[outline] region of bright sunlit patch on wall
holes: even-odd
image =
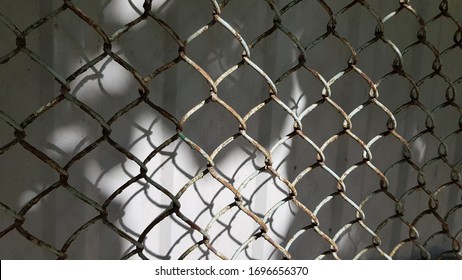
[[[56,152],[60,153],[69,154],[76,152],[76,147],[81,147],[86,141],[85,134],[86,136],[88,132],[85,127],[84,127],[78,123],[71,123],[64,126],[58,127],[53,130],[51,134],[48,138],[49,143],[56,148],[51,148],[51,152]]]
[[[105,16],[114,20],[116,19],[118,22],[122,22],[127,23],[133,20],[139,16],[139,13],[143,6],[144,0],[128,0],[130,1],[122,0],[117,0],[115,1],[109,1],[105,9]],[[156,2],[165,2],[163,1],[153,1]]]

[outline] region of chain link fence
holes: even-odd
[[[103,250],[121,245],[120,254],[99,255],[103,258],[219,259],[295,259],[299,258],[326,259],[462,259],[462,187],[460,182],[462,117],[460,108],[462,40],[461,3],[447,0],[333,1],[324,0],[264,1],[125,1],[132,19],[113,25],[110,12],[104,19],[98,12],[119,1],[65,1],[3,1],[0,5],[0,86],[2,98],[0,109],[0,244],[2,258],[86,258],[78,250]],[[112,69],[127,78],[104,85],[104,79],[113,75]],[[100,85],[88,95],[81,94],[91,81]],[[120,174],[110,173],[115,165],[111,161],[119,162]],[[87,171],[99,173],[91,184]],[[142,193],[148,202],[135,202]],[[108,88],[121,91],[119,95],[110,94]],[[137,131],[140,136],[124,137]],[[41,4],[37,13],[29,12]],[[65,142],[67,150],[56,144]],[[147,143],[140,149],[137,142]]]

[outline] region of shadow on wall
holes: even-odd
[[[100,220],[80,233],[67,251],[69,258],[84,259],[111,259],[125,256],[134,250],[133,240],[145,237],[142,257],[158,259],[178,259],[188,248],[203,241],[203,236],[173,213],[160,221],[156,219],[172,207],[171,199],[160,190],[164,188],[174,195],[181,193],[181,213],[201,228],[207,228],[212,246],[227,257],[250,259],[282,258],[281,254],[262,237],[241,248],[260,229],[257,223],[233,205],[235,195],[206,172],[207,160],[176,135],[176,125],[152,106],[160,106],[178,120],[186,119],[182,133],[210,155],[225,141],[239,133],[239,122],[217,102],[208,102],[211,87],[200,74],[184,61],[178,61],[178,44],[158,22],[148,17],[113,42],[111,51],[128,63],[143,77],[151,76],[149,101],[137,103],[139,84],[130,72],[107,56],[70,82],[71,95],[87,105],[111,125],[110,137],[104,140],[100,123],[65,99],[42,115],[26,128],[26,141],[42,151],[69,172],[69,185],[100,205],[107,204],[108,220],[132,240],[124,239]],[[281,30],[277,30],[251,48],[251,58],[277,85],[279,98],[298,116],[304,115],[313,103],[319,105],[302,118],[303,133],[319,147],[335,134],[340,138],[325,148],[325,163],[339,177],[362,159],[363,149],[350,137],[341,133],[344,119],[322,96],[323,84],[309,70],[301,68],[287,76],[283,74],[298,64],[299,54],[296,44]],[[300,259],[315,258],[329,249],[329,244],[310,228],[311,218],[292,202],[278,203],[287,199],[290,188],[268,171],[258,172],[266,164],[263,154],[240,135],[221,150],[214,159],[217,174],[240,190],[247,208],[269,224],[268,236],[284,247],[302,229],[307,229],[290,247],[291,256]],[[319,210],[320,229],[332,238],[346,224],[356,218],[356,210],[336,192],[338,180],[316,165],[316,150],[298,135],[285,141],[272,151],[273,168],[283,177],[297,182],[298,200],[312,211],[330,194],[337,194]],[[264,78],[248,65],[243,65],[222,80],[217,87],[219,97],[243,117],[267,99],[267,104],[248,119],[246,133],[268,150],[293,130],[294,121],[280,105],[269,99],[269,88]],[[35,52],[61,76],[66,77],[101,54],[103,42],[96,32],[70,11],[66,11],[27,36],[27,46]],[[41,67],[21,52],[0,68],[1,87],[7,92],[5,106],[0,107],[18,123],[59,94],[59,84]],[[59,249],[79,227],[100,213],[62,187],[58,187],[27,211],[24,227],[33,235]],[[0,156],[2,175],[2,202],[18,211],[31,199],[58,181],[60,175],[17,144]],[[242,47],[229,31],[218,23],[186,45],[186,56],[202,67],[214,81],[242,60]],[[213,20],[213,7],[209,0],[197,1],[154,1],[153,12],[184,40]],[[229,1],[221,16],[249,43],[273,26],[274,13],[265,1]],[[282,15],[282,24],[305,46],[326,32],[329,17],[318,1],[304,1]],[[106,34],[112,34],[141,14],[143,1],[77,1],[71,1],[102,27]],[[339,39],[330,36],[322,42],[307,50],[307,63],[328,81],[347,67],[351,53]],[[349,114],[369,99],[370,86],[358,75],[351,71],[332,85],[331,99]],[[373,37],[376,23],[363,7],[358,6],[338,18],[338,32],[357,49]],[[379,42],[359,54],[358,66],[376,82],[391,70],[394,54],[387,45]],[[375,105],[369,105],[352,117],[353,133],[366,142],[387,129],[387,115]],[[364,165],[351,172],[344,181],[349,199],[358,204],[370,193],[380,188],[380,177]],[[0,239],[0,258],[56,258],[51,254],[35,246],[13,230]],[[25,10],[21,0],[14,3],[0,5],[0,11],[22,29],[62,4],[58,1],[47,1]],[[352,258],[364,247],[372,244],[372,236],[356,223],[337,238],[340,258]],[[393,112],[410,99],[411,85],[399,78],[391,78],[379,86],[383,104]],[[390,137],[371,147],[374,158],[372,162],[382,171],[402,158],[402,145]],[[392,191],[398,197],[415,185],[417,176],[409,165],[403,164],[391,170],[387,176]],[[374,231],[379,222],[395,213],[395,204],[383,196],[365,204],[366,223]],[[407,141],[425,128],[425,118],[416,110],[406,109],[396,115],[400,125],[397,130]],[[389,37],[401,49],[412,43],[397,26],[411,19],[404,16],[388,23]],[[435,155],[435,143],[423,138],[414,142],[419,164],[424,164]],[[399,222],[393,222],[387,234],[391,240],[382,240],[385,252],[407,235],[408,227]],[[417,81],[431,70],[420,60],[423,50],[409,53],[409,70]],[[447,166],[438,164],[431,168],[432,191],[447,180]],[[421,192],[405,207],[412,208],[409,220],[427,207],[428,197]],[[193,259],[213,259],[218,257],[202,245],[186,257]],[[374,7],[383,17],[398,7],[395,3],[380,1]],[[1,146],[13,139],[13,130],[2,122]],[[1,30],[13,45],[0,50],[0,56],[14,48],[15,36],[3,26]],[[455,204],[460,191],[455,188],[446,198],[449,206]],[[408,250],[397,257],[419,257],[417,250],[410,245]],[[1,231],[14,221],[0,216]],[[138,161],[147,164],[147,176],[142,178]],[[126,114],[113,117],[129,104],[135,105]],[[424,100],[432,105],[439,104],[439,96]],[[175,66],[162,71],[157,71],[172,60]],[[334,12],[342,8],[338,2],[330,3]],[[439,133],[446,135],[455,130],[448,126]],[[442,91],[439,84],[424,91]],[[460,112],[449,112],[448,116],[458,119]],[[461,157],[453,148],[454,162]],[[408,32],[415,35],[418,29],[414,26]],[[311,165],[313,170],[298,178]],[[196,104],[202,107],[189,115]],[[374,253],[367,258],[382,258]],[[455,66],[448,73],[460,71]],[[282,7],[284,1],[276,1]]]

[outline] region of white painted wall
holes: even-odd
[[[68,10],[27,36],[27,46],[64,78],[102,53],[102,41],[95,31]],[[63,166],[74,156],[101,136],[101,128],[97,122],[66,100],[40,117],[26,128],[26,141]],[[21,52],[0,68],[1,109],[19,124],[31,113],[59,95],[59,84],[40,66]],[[138,97],[138,84],[131,74],[110,58],[105,58],[70,83],[71,94],[89,106],[107,120],[119,110]],[[116,189],[139,173],[139,166],[104,141],[94,150],[69,168],[69,184],[101,205]],[[49,194],[27,212],[24,229],[59,249],[77,228],[97,215],[96,211],[60,187]],[[58,174],[18,144],[0,155],[0,201],[18,212],[30,199],[59,180]],[[113,51],[132,65],[144,76],[178,56],[178,46],[167,33],[151,19],[141,23],[113,43]],[[209,85],[195,70],[183,61],[156,77],[150,84],[150,100],[179,119],[209,95]],[[160,214],[170,206],[170,199],[143,179],[124,190],[108,208],[110,221],[134,239]],[[156,148],[175,133],[175,126],[147,105],[140,105],[113,124],[111,138],[142,161]],[[264,259],[281,257],[268,242],[258,239],[239,255],[234,252],[259,228],[249,217],[233,208],[208,230],[213,246],[227,257]],[[175,194],[190,180],[206,168],[206,160],[179,139],[147,163],[149,178]],[[242,48],[226,29],[217,24],[187,46],[186,54],[216,79],[241,60]],[[204,229],[219,211],[234,201],[234,195],[208,174],[188,189],[181,197],[182,213]],[[217,103],[209,103],[186,122],[184,134],[210,153],[227,138],[238,132],[238,122]],[[148,234],[144,253],[147,258],[176,259],[189,247],[202,239],[202,235],[190,230],[185,223],[175,217],[165,219]],[[183,40],[212,20],[213,6],[208,0],[179,1],[153,1],[154,12],[173,28]],[[268,97],[268,87],[263,78],[248,66],[243,66],[218,85],[219,95],[242,115]],[[70,258],[110,259],[121,257],[133,249],[132,245],[99,222],[80,234],[67,252]],[[237,188],[257,169],[264,165],[264,156],[241,137],[225,148],[216,158],[217,171]],[[233,0],[224,8],[222,16],[249,43],[273,24],[273,13],[264,1]],[[284,33],[277,31],[251,50],[251,59],[274,81],[297,62],[299,51]],[[141,0],[79,1],[75,4],[110,34],[137,17],[142,7]],[[293,129],[293,120],[273,101],[248,121],[248,133],[268,150]],[[325,32],[328,17],[317,1],[304,1],[282,16],[284,26],[305,44]],[[297,115],[322,98],[322,84],[306,71],[298,70],[278,84],[279,96]],[[314,150],[299,138],[293,138],[273,151],[273,167],[283,176],[292,181],[317,158]],[[241,192],[252,212],[263,216],[270,208],[287,195],[287,186],[264,172],[251,181]],[[350,53],[335,39],[330,37],[307,52],[307,64],[317,70],[327,82],[346,67]],[[376,24],[372,16],[359,5],[338,18],[337,31],[356,48],[373,38]],[[326,103],[303,118],[304,132],[318,147],[334,134],[342,130],[342,117]],[[0,12],[22,30],[60,5],[60,1],[8,1],[0,1]],[[310,218],[287,202],[275,212],[269,227],[269,236],[284,247],[297,231],[311,223]],[[297,183],[298,199],[313,211],[325,197],[336,191],[336,180],[318,167]],[[351,73],[332,84],[332,99],[349,114],[368,99],[369,86],[357,75]],[[325,149],[326,165],[340,176],[361,159],[362,151],[351,138],[344,136]],[[359,54],[357,65],[375,82],[391,70],[394,54],[386,44],[378,43]],[[319,210],[320,229],[333,237],[342,226],[355,218],[355,209],[336,195]],[[0,238],[0,258],[56,258],[53,254],[37,247],[14,230]],[[415,40],[419,26],[410,12],[402,12],[385,23],[385,35],[402,50]],[[387,115],[370,105],[352,118],[354,133],[366,142],[386,129]],[[357,204],[369,194],[379,188],[380,178],[365,167],[360,167],[345,178],[346,195]],[[401,77],[394,77],[379,84],[379,100],[392,111],[410,100],[411,85]],[[340,247],[339,258],[352,258],[364,247],[371,244],[371,235],[357,224],[335,240]],[[404,55],[404,69],[416,81],[431,73],[432,55],[420,45]],[[402,157],[402,146],[388,136],[371,147],[373,156],[372,163],[383,171]],[[395,214],[395,204],[382,193],[364,206],[365,222],[373,231],[385,218]],[[294,258],[313,258],[330,248],[328,244],[310,230],[293,244],[290,251]],[[391,193],[398,197],[417,184],[415,172],[405,163],[386,173]],[[419,110],[408,109],[396,114],[398,133],[408,140],[425,128],[425,119]],[[427,26],[428,38],[440,52],[451,44],[456,25],[444,19]],[[457,130],[461,112],[449,107],[435,111],[435,132],[442,138]],[[420,87],[422,103],[431,110],[444,101],[447,85],[435,77]],[[422,137],[412,144],[412,160],[421,166],[437,155],[438,144],[430,137]],[[450,169],[440,160],[425,167],[428,190],[433,191],[450,180]],[[459,80],[454,88],[460,92],[461,60],[460,47],[442,56],[444,74],[454,81]],[[383,231],[383,250],[389,254],[398,241],[408,237],[408,227],[397,221]],[[443,216],[451,207],[461,204],[461,189],[452,184],[438,195],[439,204],[438,213]],[[420,190],[405,202],[405,220],[410,221],[428,207],[428,196]],[[422,242],[442,227],[431,214],[416,225]],[[416,10],[426,21],[438,13],[438,1],[412,1]],[[0,24],[0,57],[14,49],[15,35]],[[456,135],[447,139],[448,161],[453,165],[460,160],[461,137]],[[382,19],[398,7],[398,1],[368,1]],[[425,247],[437,255],[451,248],[447,238],[436,238]],[[13,129],[0,120],[0,148],[14,139]],[[420,257],[420,251],[409,243],[394,256],[400,258]],[[449,219],[454,237],[462,226],[460,209]],[[218,258],[201,247],[187,257],[193,259]],[[452,1],[450,10],[457,19],[462,19],[461,1]],[[0,211],[0,232],[15,221]],[[326,1],[335,13],[349,1]],[[379,254],[372,249],[364,258],[379,258]],[[282,7],[287,1],[273,1]],[[461,104],[458,94],[454,102]]]

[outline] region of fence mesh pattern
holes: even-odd
[[[26,152],[45,165],[58,179],[45,187],[18,208],[5,199],[4,183],[0,184],[1,241],[14,234],[60,259],[70,258],[69,252],[78,239],[98,223],[131,246],[119,258],[152,258],[156,256],[146,244],[147,237],[163,222],[170,219],[181,225],[182,234],[193,236],[183,252],[169,258],[255,258],[246,250],[258,243],[272,248],[271,258],[293,259],[295,248],[320,248],[311,256],[318,259],[367,258],[387,259],[404,258],[438,259],[449,258],[461,259],[462,227],[462,188],[459,168],[461,164],[455,143],[461,139],[462,119],[459,93],[462,76],[460,64],[449,73],[450,57],[462,56],[462,26],[459,21],[462,11],[454,9],[449,0],[417,1],[393,0],[393,9],[383,13],[377,10],[378,1],[354,0],[350,2],[321,0],[259,1],[258,7],[265,7],[273,20],[266,23],[267,29],[257,35],[244,33],[246,26],[237,25],[233,13],[226,13],[230,5],[240,5],[242,1],[209,1],[210,11],[199,11],[209,22],[188,34],[158,14],[152,0],[133,6],[139,16],[116,30],[109,30],[80,6],[79,1],[63,0],[60,4],[26,26],[21,26],[9,15],[6,3],[0,11],[2,30],[0,65],[4,74],[19,56],[27,56],[29,64],[40,67],[58,88],[53,98],[36,107],[21,120],[11,113],[12,108],[22,108],[28,99],[15,104],[1,102],[0,120],[1,125],[0,161]],[[31,46],[29,37],[61,17],[77,17],[98,39],[99,53],[66,76]],[[60,162],[32,141],[33,126],[61,104],[71,104],[99,127],[98,138],[82,147],[66,162]],[[93,72],[97,64],[107,60],[118,64],[137,81],[138,88],[130,89],[134,98],[106,117],[77,95],[73,82]],[[100,201],[83,191],[73,179],[70,170],[103,145],[137,166],[139,172],[129,176]],[[61,243],[53,242],[27,226],[34,210],[59,190],[74,196],[82,207],[90,207],[97,214],[71,230]],[[142,24],[155,26],[167,35],[176,57],[146,74],[117,51],[114,44],[129,36],[135,37]],[[145,157],[138,156],[113,136],[114,126],[142,106],[160,117],[172,133],[153,147]],[[168,198],[170,202],[160,214],[140,211],[148,221],[141,232],[132,232],[119,224],[109,209],[122,193],[147,188]],[[157,78],[179,66],[188,67],[208,86],[207,91],[183,93],[195,97],[196,102],[179,115],[157,101],[156,96],[164,94],[156,86]],[[239,56],[220,73],[212,73],[195,59],[194,44],[218,27],[238,46]],[[187,144],[200,160],[199,171],[184,184],[173,187],[151,175],[162,166],[152,163],[161,156],[182,162],[181,155],[166,151],[179,143]],[[203,147],[190,130],[190,121],[213,106],[233,124],[225,139],[218,139],[213,149]],[[213,180],[228,201],[206,221],[198,221],[188,207],[202,202],[185,195],[204,181]],[[265,85],[263,93],[245,92],[240,94],[262,96],[256,103],[237,109],[233,100],[223,85],[244,68]],[[284,113],[291,126],[278,128],[288,132],[268,145],[256,137],[258,127],[248,125],[269,107]],[[235,182],[220,170],[217,158],[233,159],[227,148],[237,144],[250,146],[249,159],[254,162],[243,181]],[[276,33],[298,54],[293,61],[285,61],[286,69],[277,75],[268,73],[262,61],[276,60],[260,47],[271,48],[268,42]],[[331,73],[324,73],[311,63],[314,52],[329,41],[348,53],[338,63],[342,68]],[[317,90],[310,91],[311,100],[301,108],[295,108],[281,85],[292,81],[293,75],[308,76]],[[297,35],[287,23],[294,13],[304,13],[302,6],[308,2],[319,16],[314,27],[323,32],[313,37]],[[225,216],[244,216],[251,227],[230,223],[231,229],[250,231],[247,237],[237,241],[231,253],[217,243]],[[295,140],[308,151],[294,156],[303,158],[307,166],[298,167],[295,176],[286,176],[276,155]],[[352,26],[356,29],[367,28],[367,38],[358,45],[341,32],[353,9],[370,17],[369,26]],[[278,237],[273,225],[279,219],[286,219],[277,212],[285,207],[297,211],[302,218],[298,227],[285,238]],[[341,141],[348,141],[356,147],[354,161],[340,171],[326,153],[334,146],[342,149]],[[352,78],[366,90],[360,103],[343,105],[339,96],[358,93],[342,91],[337,85]],[[349,219],[333,230],[325,226],[329,217],[322,214],[335,202],[344,206]],[[362,233],[362,246],[349,256],[341,255],[345,244],[342,237],[353,229]],[[378,46],[383,51],[374,54],[385,58],[375,66],[384,72],[374,76],[363,65],[367,52]],[[253,206],[259,188],[279,193],[278,199],[266,204],[266,209],[257,211]],[[430,62],[420,67],[424,75],[417,75],[408,63],[416,49],[422,50]],[[329,135],[320,140],[310,125],[320,117],[330,120]],[[374,134],[355,124],[369,111],[374,111],[380,118],[372,118]],[[356,185],[348,182],[357,172],[367,173],[366,191],[358,194]],[[398,44],[388,33],[391,28],[401,28],[409,44]],[[444,40],[428,35],[438,21],[445,21]],[[417,115],[416,130],[405,129],[401,125],[410,112]],[[399,149],[399,158],[394,158],[375,149],[385,145]],[[385,86],[390,80],[408,85],[398,93],[390,92]],[[411,33],[403,26],[389,27],[397,17],[407,17],[407,25],[414,26]],[[312,174],[325,179],[322,190],[312,190]],[[398,181],[394,174],[405,167],[413,180]],[[415,5],[428,5],[429,16],[422,16]],[[433,149],[420,158],[421,142]],[[411,203],[417,195],[426,202],[416,208]],[[21,78],[25,73],[15,73],[14,83],[28,83]],[[0,87],[2,98],[23,93],[6,91]],[[438,182],[432,180],[435,170],[443,174]],[[258,189],[249,186],[262,175]],[[401,227],[400,234],[392,234],[389,228]],[[437,253],[433,249],[434,241],[443,246]],[[315,115],[322,109],[331,112],[323,116]],[[164,239],[164,243],[174,246],[176,240]],[[216,135],[212,129],[207,137],[213,139]],[[381,212],[371,220],[367,214]],[[321,56],[333,55],[327,49]],[[305,195],[319,198],[307,201]],[[427,95],[437,96],[430,103]],[[432,93],[424,89],[432,84]]]

